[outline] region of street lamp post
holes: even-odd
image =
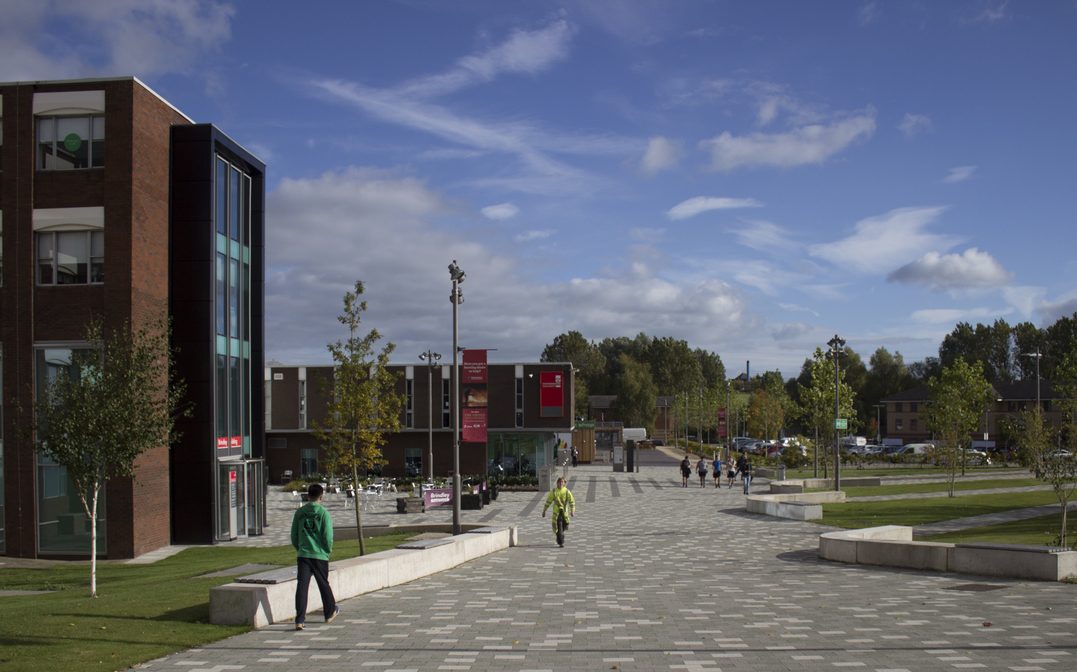
[[[836,334],[827,344],[829,347],[834,360],[835,372],[835,412],[834,416],[835,420],[834,435],[835,439],[834,446],[834,479],[835,491],[840,491],[840,443],[838,425],[838,421],[840,412],[839,407],[839,356],[846,342]]]
[[[877,432],[876,443],[877,445],[881,444],[881,418],[880,413],[881,409],[885,408],[885,404],[875,404],[874,406],[877,412]]]
[[[438,353],[428,350],[420,355],[420,359],[426,362],[428,366],[428,451],[427,478],[432,482],[434,477],[433,470],[433,446],[432,401],[433,397],[432,392],[432,372],[442,356]]]
[[[460,419],[461,415],[459,402],[460,380],[459,372],[458,317],[459,304],[463,302],[463,297],[459,286],[464,280],[466,276],[464,271],[459,267],[455,259],[448,266],[452,283],[452,292],[449,298],[453,305],[452,322],[453,336],[452,340],[453,354],[453,426],[454,430],[453,447],[453,514],[452,531],[453,535],[461,534],[460,516],[461,506],[460,445]]]

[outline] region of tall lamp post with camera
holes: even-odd
[[[452,322],[453,336],[452,340],[453,356],[453,450],[453,511],[452,534],[457,535],[461,534],[460,514],[461,508],[460,445],[460,429],[461,411],[459,403],[460,380],[459,365],[458,328],[458,316],[459,304],[463,302],[463,297],[459,286],[467,276],[454,259],[448,267],[452,284],[452,292],[449,298],[453,305]]]

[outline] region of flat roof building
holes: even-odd
[[[130,558],[172,543],[208,543],[261,532],[265,480],[262,472],[263,390],[264,164],[210,124],[197,124],[138,80],[130,78],[0,84],[0,464],[0,553],[19,557],[84,556],[89,553],[88,522],[64,469],[35,448],[28,411],[48,380],[68,367],[72,351],[89,346],[84,337],[87,323],[146,325],[166,316],[171,319],[178,374],[186,383],[192,416],[179,424],[180,442],[147,450],[135,462],[135,477],[109,480],[100,510],[98,553],[109,558]]]

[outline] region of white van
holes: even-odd
[[[928,443],[910,443],[902,446],[896,454],[903,455],[923,455],[935,449],[934,444]]]
[[[638,442],[647,440],[646,428],[623,428],[623,440],[626,442],[630,440]]]

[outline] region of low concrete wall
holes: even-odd
[[[772,482],[770,486],[772,493],[791,493],[802,492],[807,489],[824,488],[833,489],[834,485],[833,479],[823,479],[809,478],[807,479],[791,479]],[[880,486],[882,482],[881,477],[843,477],[840,482],[844,486],[853,487]]]
[[[331,563],[329,581],[336,598],[341,600],[412,581],[459,565],[469,561],[517,545],[517,527],[477,527],[457,536],[425,542],[406,543],[395,549]],[[212,588],[210,594],[210,621],[215,624],[230,625],[248,625],[257,628],[295,618],[295,581],[294,568],[289,576],[286,569],[264,573],[266,583],[235,582]],[[308,600],[309,612],[321,612],[322,604],[316,585],[312,580]],[[249,578],[258,580],[258,575]]]
[[[751,513],[757,513],[770,516],[798,520],[816,520],[822,517],[822,503],[840,503],[845,501],[845,493],[840,491],[824,491],[811,493],[777,493],[749,495],[746,499],[746,510]]]
[[[980,543],[954,544],[913,540],[911,526],[882,526],[855,530],[844,530],[825,533],[820,536],[818,555],[822,558],[840,562],[982,575],[1000,577],[1057,581],[1077,575],[1077,551],[1031,546]]]

